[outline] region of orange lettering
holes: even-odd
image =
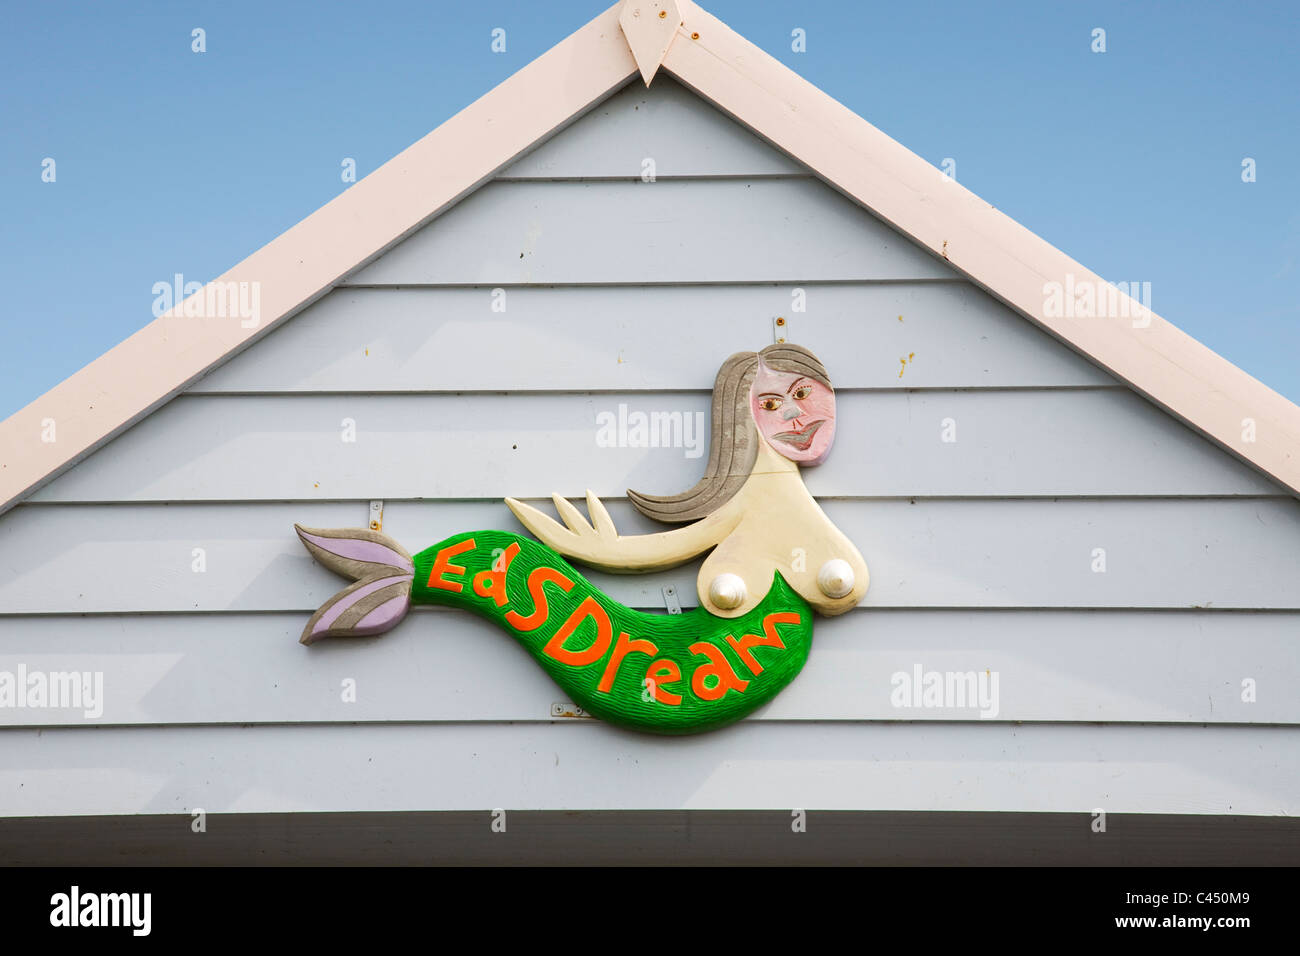
[[[612,637],[612,626],[607,613],[593,598],[589,597],[583,600],[543,649],[545,653],[560,662],[575,666],[583,666],[598,660],[608,648]],[[580,651],[569,651],[564,648],[564,643],[576,630],[580,623],[588,617],[595,621],[597,633],[596,639],[590,647]]]
[[[719,648],[709,643],[697,642],[689,647],[693,654],[705,656],[710,660],[710,665],[697,667],[692,675],[691,686],[695,694],[702,700],[711,701],[721,698],[729,690],[733,689],[742,694],[748,685],[748,680],[741,680],[732,669]],[[718,678],[716,683],[711,687],[705,685],[705,679],[711,676]]]
[[[491,597],[499,608],[508,602],[505,584],[506,574],[511,563],[520,551],[519,543],[512,543],[506,551],[494,563],[494,569],[479,572],[473,579],[473,586],[475,593],[482,597]],[[499,571],[495,568],[499,565]]]
[[[672,693],[664,689],[663,685],[681,680],[681,673],[677,664],[670,660],[660,659],[651,663],[647,670],[644,685],[648,687],[653,698],[658,702],[674,705],[679,705],[682,699],[680,695]]]
[[[780,623],[798,624],[801,618],[798,614],[790,612],[767,614],[762,623],[765,636],[745,634],[738,641],[733,635],[727,635],[725,639],[740,658],[749,668],[754,675],[760,674],[763,668],[750,651],[751,646],[772,646],[785,650],[785,646],[774,626]]]
[[[636,652],[652,655],[656,653],[658,649],[656,645],[649,641],[643,639],[629,640],[629,635],[623,631],[619,636],[597,689],[602,692],[610,693],[618,669],[627,653]]]
[[[573,588],[573,582],[556,569],[548,567],[538,567],[530,573],[527,584],[529,594],[534,604],[534,611],[526,617],[512,610],[505,613],[506,621],[513,627],[524,633],[532,632],[544,624],[549,614],[549,608],[544,589],[546,582],[558,585],[563,592],[567,593]]]
[[[449,573],[460,575],[467,570],[463,566],[451,564],[449,559],[461,553],[471,550],[475,547],[474,539],[470,538],[457,544],[449,546],[441,550],[437,553],[427,586],[434,589],[443,589],[459,593],[463,591],[463,586],[460,582],[443,580],[443,575]]]

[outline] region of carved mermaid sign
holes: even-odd
[[[390,631],[414,603],[460,606],[494,621],[514,636],[580,707],[615,724],[665,734],[689,734],[733,723],[769,701],[799,673],[810,649],[813,611],[832,616],[855,608],[868,588],[868,569],[858,550],[829,520],[802,483],[799,466],[819,463],[829,452],[835,434],[835,397],[826,370],[807,348],[783,344],[731,356],[721,367],[713,389],[710,456],[704,477],[692,489],[670,498],[627,492],[634,506],[651,518],[685,526],[656,534],[621,536],[598,497],[587,491],[588,520],[559,494],[553,498],[564,525],[513,497],[505,502],[537,541],[504,530],[456,534],[412,557],[389,537],[366,529],[319,530],[295,526],[303,542],[319,563],[355,580],[312,615],[300,640],[306,645],[326,636],[368,636]],[[650,614],[628,608],[601,593],[561,556],[618,573],[670,568],[710,551],[697,578],[700,607],[681,615]]]

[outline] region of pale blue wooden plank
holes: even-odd
[[[283,395],[183,396],[31,496],[33,501],[246,500],[317,498],[495,498],[582,494],[588,487],[603,496],[622,495],[628,488],[669,494],[692,485],[702,473],[708,450],[709,393],[586,394]],[[839,392],[837,441],[828,462],[804,473],[813,494],[835,496],[1221,495],[1281,493],[1279,488],[1125,388],[1033,391]]]
[[[1122,812],[1291,815],[1300,812],[1300,735],[1286,727],[1089,726],[1085,725],[753,723],[695,738],[660,738],[618,730],[596,720],[542,725],[365,724],[345,726],[193,727],[2,731],[6,759],[0,770],[0,816],[144,813],[326,811],[479,809],[488,828],[491,808],[570,809],[858,809],[1075,812],[1086,827],[1095,809]]]
[[[497,178],[621,177],[625,178],[691,176],[741,176],[807,174],[807,168],[782,154],[662,73],[648,89],[639,78],[521,159],[501,171]]]
[[[720,363],[736,350],[760,348],[772,340],[772,316],[786,316],[791,339],[825,357],[837,387],[1011,387],[1115,384],[1115,380],[972,285],[956,283],[758,285],[361,289],[338,289],[197,383],[189,392],[454,390],[697,389],[710,387]]]
[[[871,570],[870,607],[1300,608],[1300,503],[1290,498],[1226,499],[824,500],[824,511],[857,545]],[[308,614],[342,586],[342,580],[312,562],[292,531],[294,521],[317,527],[361,527],[367,518],[365,501],[249,503],[200,505],[20,506],[0,518],[0,613],[262,610],[297,610]],[[502,503],[392,501],[385,504],[385,531],[416,552],[454,533],[481,528],[519,529]],[[588,574],[615,599],[635,607],[662,607],[661,586],[672,583],[685,606],[694,606],[697,564],[645,575]],[[621,531],[635,534],[653,528],[623,501],[613,501],[610,512]],[[206,572],[193,572],[193,548],[204,548]],[[1093,571],[1098,548],[1106,550],[1106,571]]]
[[[814,649],[800,677],[752,721],[794,720],[1300,723],[1300,700],[1290,689],[1300,684],[1300,612],[1258,613],[1216,612],[863,610],[817,622]],[[306,615],[292,613],[47,616],[12,617],[0,624],[0,672],[100,672],[102,694],[76,708],[0,710],[0,726],[393,721],[545,721],[565,695],[512,639],[484,620],[452,610],[420,608],[398,629],[381,638],[324,642],[306,649],[297,642]],[[984,675],[985,700],[949,699],[947,707],[927,707],[922,699],[902,696],[920,673]],[[356,681],[357,700],[345,702],[340,691],[344,679]],[[1243,701],[1243,680],[1254,680],[1254,701]]]
[[[956,277],[956,272],[816,179],[664,180],[656,182],[499,182],[487,184],[382,257],[346,279],[344,285],[693,282],[940,279]]]

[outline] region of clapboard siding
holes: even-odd
[[[709,393],[586,394],[544,393],[523,400],[512,394],[195,395],[178,398],[92,457],[93,465],[63,475],[31,497],[35,501],[130,501],[539,497],[556,493],[616,496],[631,488],[660,493],[678,492],[699,478],[708,454]],[[818,496],[1275,495],[1277,487],[1125,388],[1063,390],[838,392],[838,414],[844,423],[829,461],[806,474],[808,488]],[[639,414],[661,427],[639,434],[619,424]],[[634,447],[609,447],[615,440]]]
[[[686,286],[510,287],[495,293],[493,288],[337,289],[190,388],[189,393],[307,391],[599,390],[698,390],[711,384],[720,359],[743,347],[760,347],[771,339],[773,316],[787,317],[792,337],[815,352],[846,357],[833,365],[836,388],[1062,387],[1117,384],[1115,380],[968,283],[939,283]],[[794,287],[802,291],[805,312],[792,312]]]
[[[827,515],[858,545],[872,573],[864,607],[1077,608],[1300,608],[1300,503],[1290,498],[1250,499],[906,500],[835,499],[822,502]],[[342,580],[312,562],[292,531],[294,521],[321,527],[364,526],[366,502],[295,502],[199,505],[19,506],[0,523],[0,613],[295,610],[308,614],[343,586]],[[467,529],[520,527],[501,503],[396,501],[386,503],[383,528],[414,552]],[[583,571],[614,598],[636,608],[662,608],[661,586],[674,584],[685,606],[694,606],[697,562],[667,571],[632,576]],[[634,518],[626,501],[613,501],[610,514],[627,534],[649,530],[649,521]],[[205,572],[192,571],[194,548],[204,548]],[[1092,571],[1096,548],[1105,549],[1106,572]]]
[[[738,180],[664,180],[656,182],[490,182],[386,254],[346,279],[344,285],[620,283],[951,279],[956,272],[814,178]]]
[[[328,811],[479,809],[501,808],[558,809],[862,809],[1078,812],[1086,828],[1095,809],[1121,812],[1295,815],[1300,809],[1294,770],[1300,758],[1300,734],[1287,727],[1218,726],[805,723],[751,722],[693,738],[660,738],[619,730],[596,721],[575,720],[549,725],[497,724],[113,728],[4,731],[0,785],[10,815],[101,813]]]
[[[501,171],[497,178],[666,178],[686,176],[746,176],[808,174],[806,167],[774,150],[740,125],[729,120],[675,82],[661,75],[650,91],[637,78],[565,130]]]
[[[1299,813],[1300,502],[1177,422],[663,76],[649,92],[634,81],[431,223],[0,519],[0,670],[103,671],[106,709],[94,722],[71,711],[0,710],[0,815],[317,810],[784,808],[1274,814]],[[513,641],[473,616],[423,608],[385,638],[297,644],[306,618],[345,583],[309,559],[291,526],[361,527],[371,498],[385,500],[384,529],[414,552],[467,529],[517,526],[499,498],[598,491],[624,534],[662,530],[629,508],[624,489],[682,490],[704,467],[681,448],[597,447],[599,411],[704,412],[717,366],[730,353],[767,344],[775,316],[827,362],[841,398],[837,448],[827,464],[805,475],[829,516],[862,550],[873,580],[861,609],[820,622],[806,670],[774,703],[738,726],[692,739],[655,739],[588,720],[548,718],[562,694]],[[998,672],[998,715],[892,707],[891,675],[923,670]],[[589,575],[624,604],[660,610],[664,584],[694,607],[697,562],[654,575]],[[340,700],[343,679],[357,680],[356,703]],[[942,420],[954,420],[957,442],[941,441]],[[356,442],[342,442],[343,418],[356,422]],[[1241,700],[1246,679],[1257,681],[1255,702]]]
[[[818,623],[813,654],[796,682],[749,720],[949,720],[1258,723],[1300,723],[1300,656],[1294,652],[1300,613],[1130,612],[897,611],[863,609]],[[0,632],[0,672],[98,671],[103,673],[102,712],[88,719],[84,709],[0,709],[0,725],[71,725],[431,721],[546,722],[565,695],[520,647],[487,622],[442,609],[416,608],[405,627],[381,638],[328,642],[307,649],[296,641],[305,620],[301,613],[10,617]],[[997,674],[997,709],[894,707],[891,698],[893,674],[927,671]],[[356,682],[356,700],[344,703],[340,689],[345,678]],[[1242,701],[1242,680],[1256,681],[1256,701]]]

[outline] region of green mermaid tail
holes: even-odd
[[[550,547],[512,533],[489,530],[455,535],[411,557],[383,535],[364,531],[322,531],[298,528],[306,546],[325,565],[358,580],[316,612],[303,634],[304,644],[329,635],[382,633],[397,624],[411,602],[462,607],[497,623],[523,645],[575,704],[593,715],[625,727],[662,734],[687,734],[718,728],[745,717],[779,693],[800,672],[810,649],[813,611],[777,572],[768,595],[751,612],[734,619],[718,618],[701,607],[678,615],[643,613],[606,597]]]

